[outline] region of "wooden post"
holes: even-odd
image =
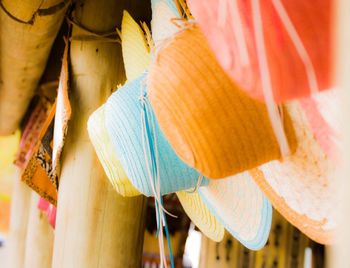
[[[334,32],[335,44],[334,48],[335,52],[335,72],[336,86],[342,89],[343,97],[342,95],[343,104],[341,118],[336,118],[341,122],[342,130],[342,136],[344,140],[342,151],[344,160],[343,165],[338,165],[339,174],[337,174],[340,179],[340,183],[338,189],[341,189],[341,197],[339,204],[335,209],[338,209],[339,217],[339,227],[337,231],[337,243],[334,245],[328,248],[328,267],[346,268],[350,266],[350,259],[349,255],[350,249],[350,180],[350,167],[349,163],[350,155],[350,1],[346,0],[338,0],[333,3],[335,7],[334,16],[335,14]]]
[[[83,28],[98,34],[113,33],[120,24],[123,9],[129,1],[103,0],[87,0],[77,1],[72,36],[70,52],[71,67],[72,119],[69,126],[68,134],[63,155],[62,171],[60,181],[53,261],[53,268],[98,267],[141,267],[146,199],[142,196],[131,198],[123,198],[114,191],[107,179],[89,140],[87,130],[87,121],[90,114],[102,104],[116,87],[125,80],[123,64],[120,45],[115,42],[107,42],[103,39],[91,41],[97,36],[83,30]]]
[[[67,6],[68,1],[58,0],[2,0],[0,11],[0,87],[0,135],[8,135],[14,132],[17,128],[38,85],[40,78],[44,71],[51,47],[62,23]]]
[[[7,267],[14,268],[24,268],[24,258],[26,249],[25,244],[26,239],[29,214],[31,192],[30,188],[21,181],[20,177],[19,170],[16,169],[14,176],[14,188],[11,203],[11,210],[10,229],[7,248]]]
[[[26,244],[26,248],[24,262],[24,268],[46,268],[51,267],[53,247],[53,242],[54,238],[53,227],[49,224],[47,216],[42,213],[38,208],[39,196],[34,192],[32,192],[31,197],[28,226],[27,229]]]

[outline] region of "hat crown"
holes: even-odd
[[[140,98],[142,94],[141,90],[145,85],[145,80],[146,74],[126,84],[113,94],[108,100],[106,104],[106,126],[119,159],[125,171],[133,185],[142,193],[148,196],[153,196],[152,186],[148,174],[146,161],[151,162],[151,159],[144,159],[150,155],[144,154],[141,117],[142,113],[142,106],[140,102]],[[171,193],[196,187],[200,174],[180,160],[166,139],[159,127],[156,121],[153,122],[155,129],[156,143],[158,150],[158,166],[160,174],[160,186],[161,194]],[[206,185],[209,181],[204,177],[201,185]],[[152,118],[153,112],[151,109],[151,116]]]

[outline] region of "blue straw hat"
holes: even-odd
[[[151,107],[146,96],[146,84],[145,82],[146,74],[126,84],[113,94],[108,100],[105,106],[106,127],[119,159],[128,177],[136,189],[147,196],[155,196],[154,186],[157,182],[150,175],[150,171],[159,171],[160,187],[160,194],[162,195],[188,189],[192,189],[204,185],[208,185],[208,180],[204,178],[196,171],[188,166],[179,159],[161,131],[156,121]],[[147,121],[142,124],[143,112],[147,113],[146,114]],[[152,136],[148,136],[149,131],[152,131]],[[150,152],[146,148],[149,144]],[[156,166],[150,164],[156,162]]]

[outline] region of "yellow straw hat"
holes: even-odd
[[[232,81],[219,65],[206,40],[202,33],[196,25],[192,25],[173,36],[163,45],[150,69],[148,80],[149,98],[160,126],[172,146],[180,158],[189,165],[193,167],[209,178],[221,178],[233,175],[281,157],[280,149],[272,129],[268,114],[264,103],[251,98],[235,84]],[[296,145],[295,138],[289,116],[284,111],[284,125],[292,153]]]
[[[130,182],[123,168],[120,163],[112,144],[107,130],[105,124],[105,118],[104,105],[103,105],[91,115],[88,121],[88,132],[92,143],[95,149],[97,155],[102,165],[107,176],[111,183],[118,193],[124,196],[135,196],[140,194]]]
[[[90,139],[95,149],[97,155],[102,165],[109,180],[118,193],[124,196],[134,196],[140,194],[130,182],[124,170],[119,161],[110,139],[108,132],[105,125],[105,108],[104,104],[91,115],[88,121],[88,131]],[[149,64],[150,60],[149,50],[146,41],[145,36],[141,28],[133,19],[127,11],[123,11],[123,16],[120,35],[121,39],[123,57],[127,79],[132,80],[137,77],[146,70]]]
[[[135,22],[128,12],[124,10],[122,22],[121,27],[121,31],[120,36],[122,44],[122,51],[124,63],[126,74],[127,80],[134,80],[142,73],[147,69],[150,63],[150,59],[149,48],[146,40],[145,35],[139,24]]]
[[[331,243],[333,238],[333,234],[336,227],[336,206],[339,202],[336,187],[335,166],[334,162],[329,159],[313,135],[312,131],[305,114],[298,102],[287,104],[287,109],[292,119],[298,144],[295,154],[288,156],[282,161],[273,161],[250,171],[256,182],[269,198],[275,208],[289,221],[312,239],[320,243],[327,244]]]
[[[217,219],[209,210],[207,206],[203,201],[201,197],[198,192],[190,193],[183,191],[176,193],[181,204],[186,213],[194,224],[208,237],[214,241],[218,242],[222,240],[224,236],[225,230],[223,226]]]

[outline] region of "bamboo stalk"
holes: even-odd
[[[104,39],[96,37],[96,33],[103,34],[113,32],[120,23],[122,10],[128,1],[102,0],[78,1],[74,14],[76,23],[73,27],[70,55],[72,74],[71,90],[72,94],[72,107],[73,117],[70,124],[63,158],[59,192],[57,219],[55,235],[53,262],[53,268],[70,267],[141,267],[146,201],[145,197],[124,198],[117,194],[112,188],[107,179],[89,140],[86,128],[89,115],[104,102],[111,93],[125,78],[120,45],[115,42],[108,42]],[[95,32],[95,35],[81,29],[82,28]]]
[[[68,4],[62,0],[2,0],[0,8],[0,112],[0,135],[7,135],[13,133],[17,128],[38,85],[40,79],[44,71],[51,47],[62,23]]]
[[[26,248],[24,262],[24,268],[47,268],[51,266],[52,258],[53,246],[53,242],[54,236],[53,229],[50,225],[46,216],[38,209],[38,205],[39,197],[34,191],[31,195],[30,211],[26,240]]]
[[[328,267],[336,267],[345,268],[350,267],[350,260],[349,256],[350,244],[350,231],[349,227],[350,223],[350,182],[349,178],[350,174],[350,167],[349,163],[350,155],[350,74],[350,16],[350,1],[346,0],[338,0],[334,2],[335,9],[334,13],[335,17],[334,29],[335,57],[334,61],[335,65],[335,74],[336,86],[342,89],[343,92],[342,101],[343,99],[342,116],[336,120],[340,120],[342,128],[342,136],[344,140],[342,151],[344,160],[342,165],[338,164],[338,174],[340,181],[338,189],[340,189],[341,199],[337,208],[339,215],[339,227],[337,231],[337,243],[328,248]]]
[[[12,198],[11,203],[11,210],[10,229],[7,249],[7,267],[16,268],[24,268],[25,244],[27,232],[27,227],[29,215],[30,196],[31,192],[30,188],[21,181],[20,177],[19,170],[16,169],[14,176],[14,186]]]

